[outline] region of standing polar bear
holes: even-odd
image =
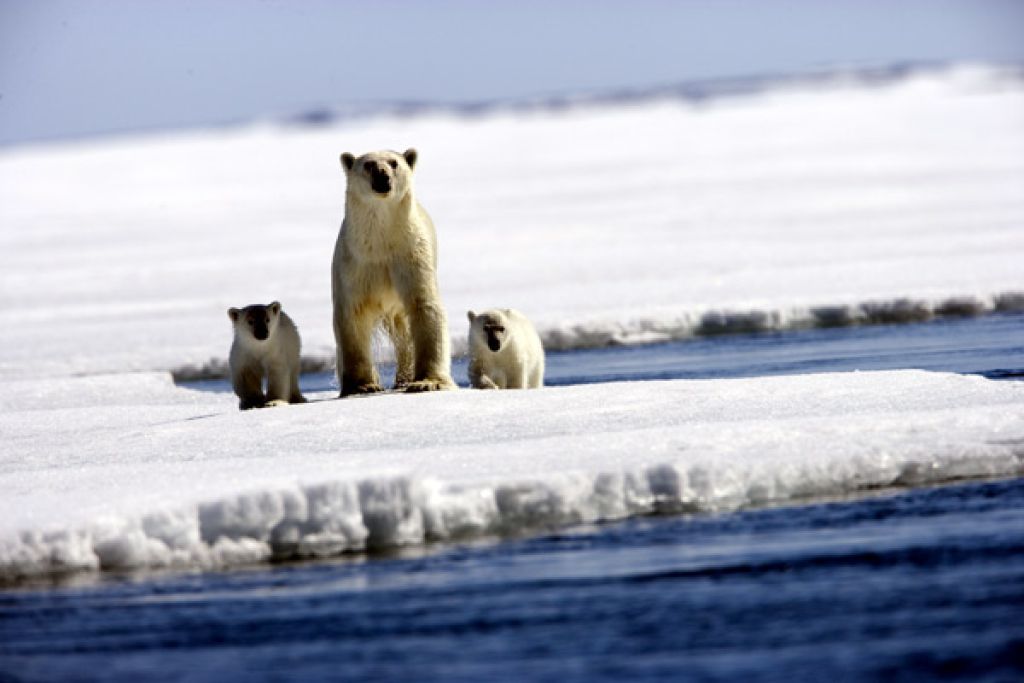
[[[450,373],[450,344],[445,312],[442,305],[436,276],[437,250],[435,229],[429,216],[413,195],[412,172],[417,160],[417,151],[410,149],[401,154],[389,151],[372,152],[357,158],[347,152],[340,156],[347,181],[345,216],[335,247],[332,265],[333,325],[337,349],[337,372],[342,396],[382,391],[372,356],[372,335],[381,324],[394,345],[396,368],[395,388],[413,392],[455,389]]]
[[[534,327],[525,315],[514,309],[493,309],[477,314],[469,310],[467,314],[470,323],[469,340],[469,378],[472,386],[479,389],[504,389],[537,388],[543,386],[545,358],[541,341]]]

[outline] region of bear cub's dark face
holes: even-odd
[[[258,341],[264,341],[268,339],[273,328],[280,310],[280,304],[276,301],[268,305],[250,305],[241,309],[231,308],[228,312],[230,318],[239,332],[245,331]]]
[[[485,333],[487,337],[488,348],[493,352],[499,351],[505,338],[505,329],[503,325],[496,323],[485,323],[483,327]]]
[[[486,342],[488,349],[493,352],[499,352],[507,338],[507,332],[502,317],[487,312],[478,314],[468,310],[467,316],[471,326],[476,330],[475,334],[479,340],[481,333]]]

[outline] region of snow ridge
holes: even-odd
[[[527,480],[497,485],[460,485],[416,477],[382,477],[253,491],[176,510],[154,512],[135,517],[100,519],[83,529],[24,532],[0,541],[0,583],[80,571],[170,568],[218,568],[284,559],[319,558],[427,543],[510,535],[580,523],[615,520],[648,514],[717,512],[810,496],[841,494],[874,487],[924,485],[969,477],[1018,475],[1024,472],[1024,444],[1002,444],[983,453],[957,452],[943,453],[927,461],[877,457],[837,474],[819,468],[763,479],[764,471],[669,463],[628,471],[566,474],[534,481]]]
[[[569,94],[447,103],[426,101],[372,102],[318,107],[281,118],[280,123],[298,127],[315,127],[336,125],[341,122],[385,116],[404,118],[446,114],[467,117],[480,117],[505,113],[556,113],[580,107],[600,107],[637,105],[656,100],[673,99],[692,104],[699,104],[728,98],[760,96],[781,91],[834,89],[841,88],[878,88],[896,85],[909,79],[942,75],[957,71],[971,72],[984,71],[987,82],[1014,84],[1024,81],[1024,65],[1013,63],[979,66],[968,63],[926,62],[903,62],[883,65],[812,70],[794,74],[772,73],[733,77],[702,79],[658,86],[570,93]]]
[[[551,350],[564,350],[624,344],[659,342],[725,334],[767,332],[815,328],[922,322],[936,318],[977,316],[994,313],[1024,311],[1024,292],[1010,291],[989,297],[959,296],[930,301],[904,297],[887,300],[874,300],[856,304],[844,304],[774,310],[712,310],[682,315],[676,318],[648,317],[636,318],[624,323],[585,323],[545,329],[541,333],[545,348]]]

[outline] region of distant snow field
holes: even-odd
[[[1024,460],[1024,384],[912,371],[733,380],[621,383],[502,393],[461,391],[427,396],[379,396],[239,413],[234,398],[176,387],[169,372],[181,377],[222,373],[230,341],[227,307],[279,299],[299,326],[310,365],[325,364],[333,357],[328,267],[343,208],[342,151],[418,147],[417,191],[439,229],[441,287],[457,349],[464,347],[465,310],[513,305],[532,317],[550,349],[670,339],[738,330],[852,324],[1024,309],[1024,83],[1019,70],[962,66],[875,86],[849,79],[695,103],[666,97],[639,102],[497,112],[475,117],[444,113],[342,120],[320,128],[267,124],[242,128],[0,150],[0,292],[4,321],[0,355],[0,581],[78,569],[223,565],[503,533],[666,510],[716,510],[877,486],[936,482],[964,476],[1020,474]]]
[[[882,87],[842,81],[808,90],[793,88],[696,104],[676,99],[472,117],[449,114],[353,120],[322,129],[275,125],[18,149],[0,153],[0,283],[8,324],[0,357],[0,377],[200,368],[226,359],[229,343],[228,307],[279,299],[301,329],[306,356],[327,361],[333,356],[329,280],[333,244],[343,216],[344,184],[339,153],[414,146],[421,152],[416,174],[418,195],[439,227],[440,283],[457,347],[464,347],[467,309],[514,306],[533,318],[549,347],[562,348],[684,337],[693,333],[927,317],[935,307],[972,311],[1024,306],[1024,80],[1019,73],[978,67],[917,75]]]

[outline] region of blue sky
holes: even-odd
[[[875,65],[907,60],[1024,62],[1024,2],[1017,0],[748,0],[630,1],[395,1],[328,2],[323,0],[257,1],[0,0],[0,144],[211,124],[286,114],[337,103],[411,100],[449,102],[670,84],[694,79],[797,71],[841,65]]]

